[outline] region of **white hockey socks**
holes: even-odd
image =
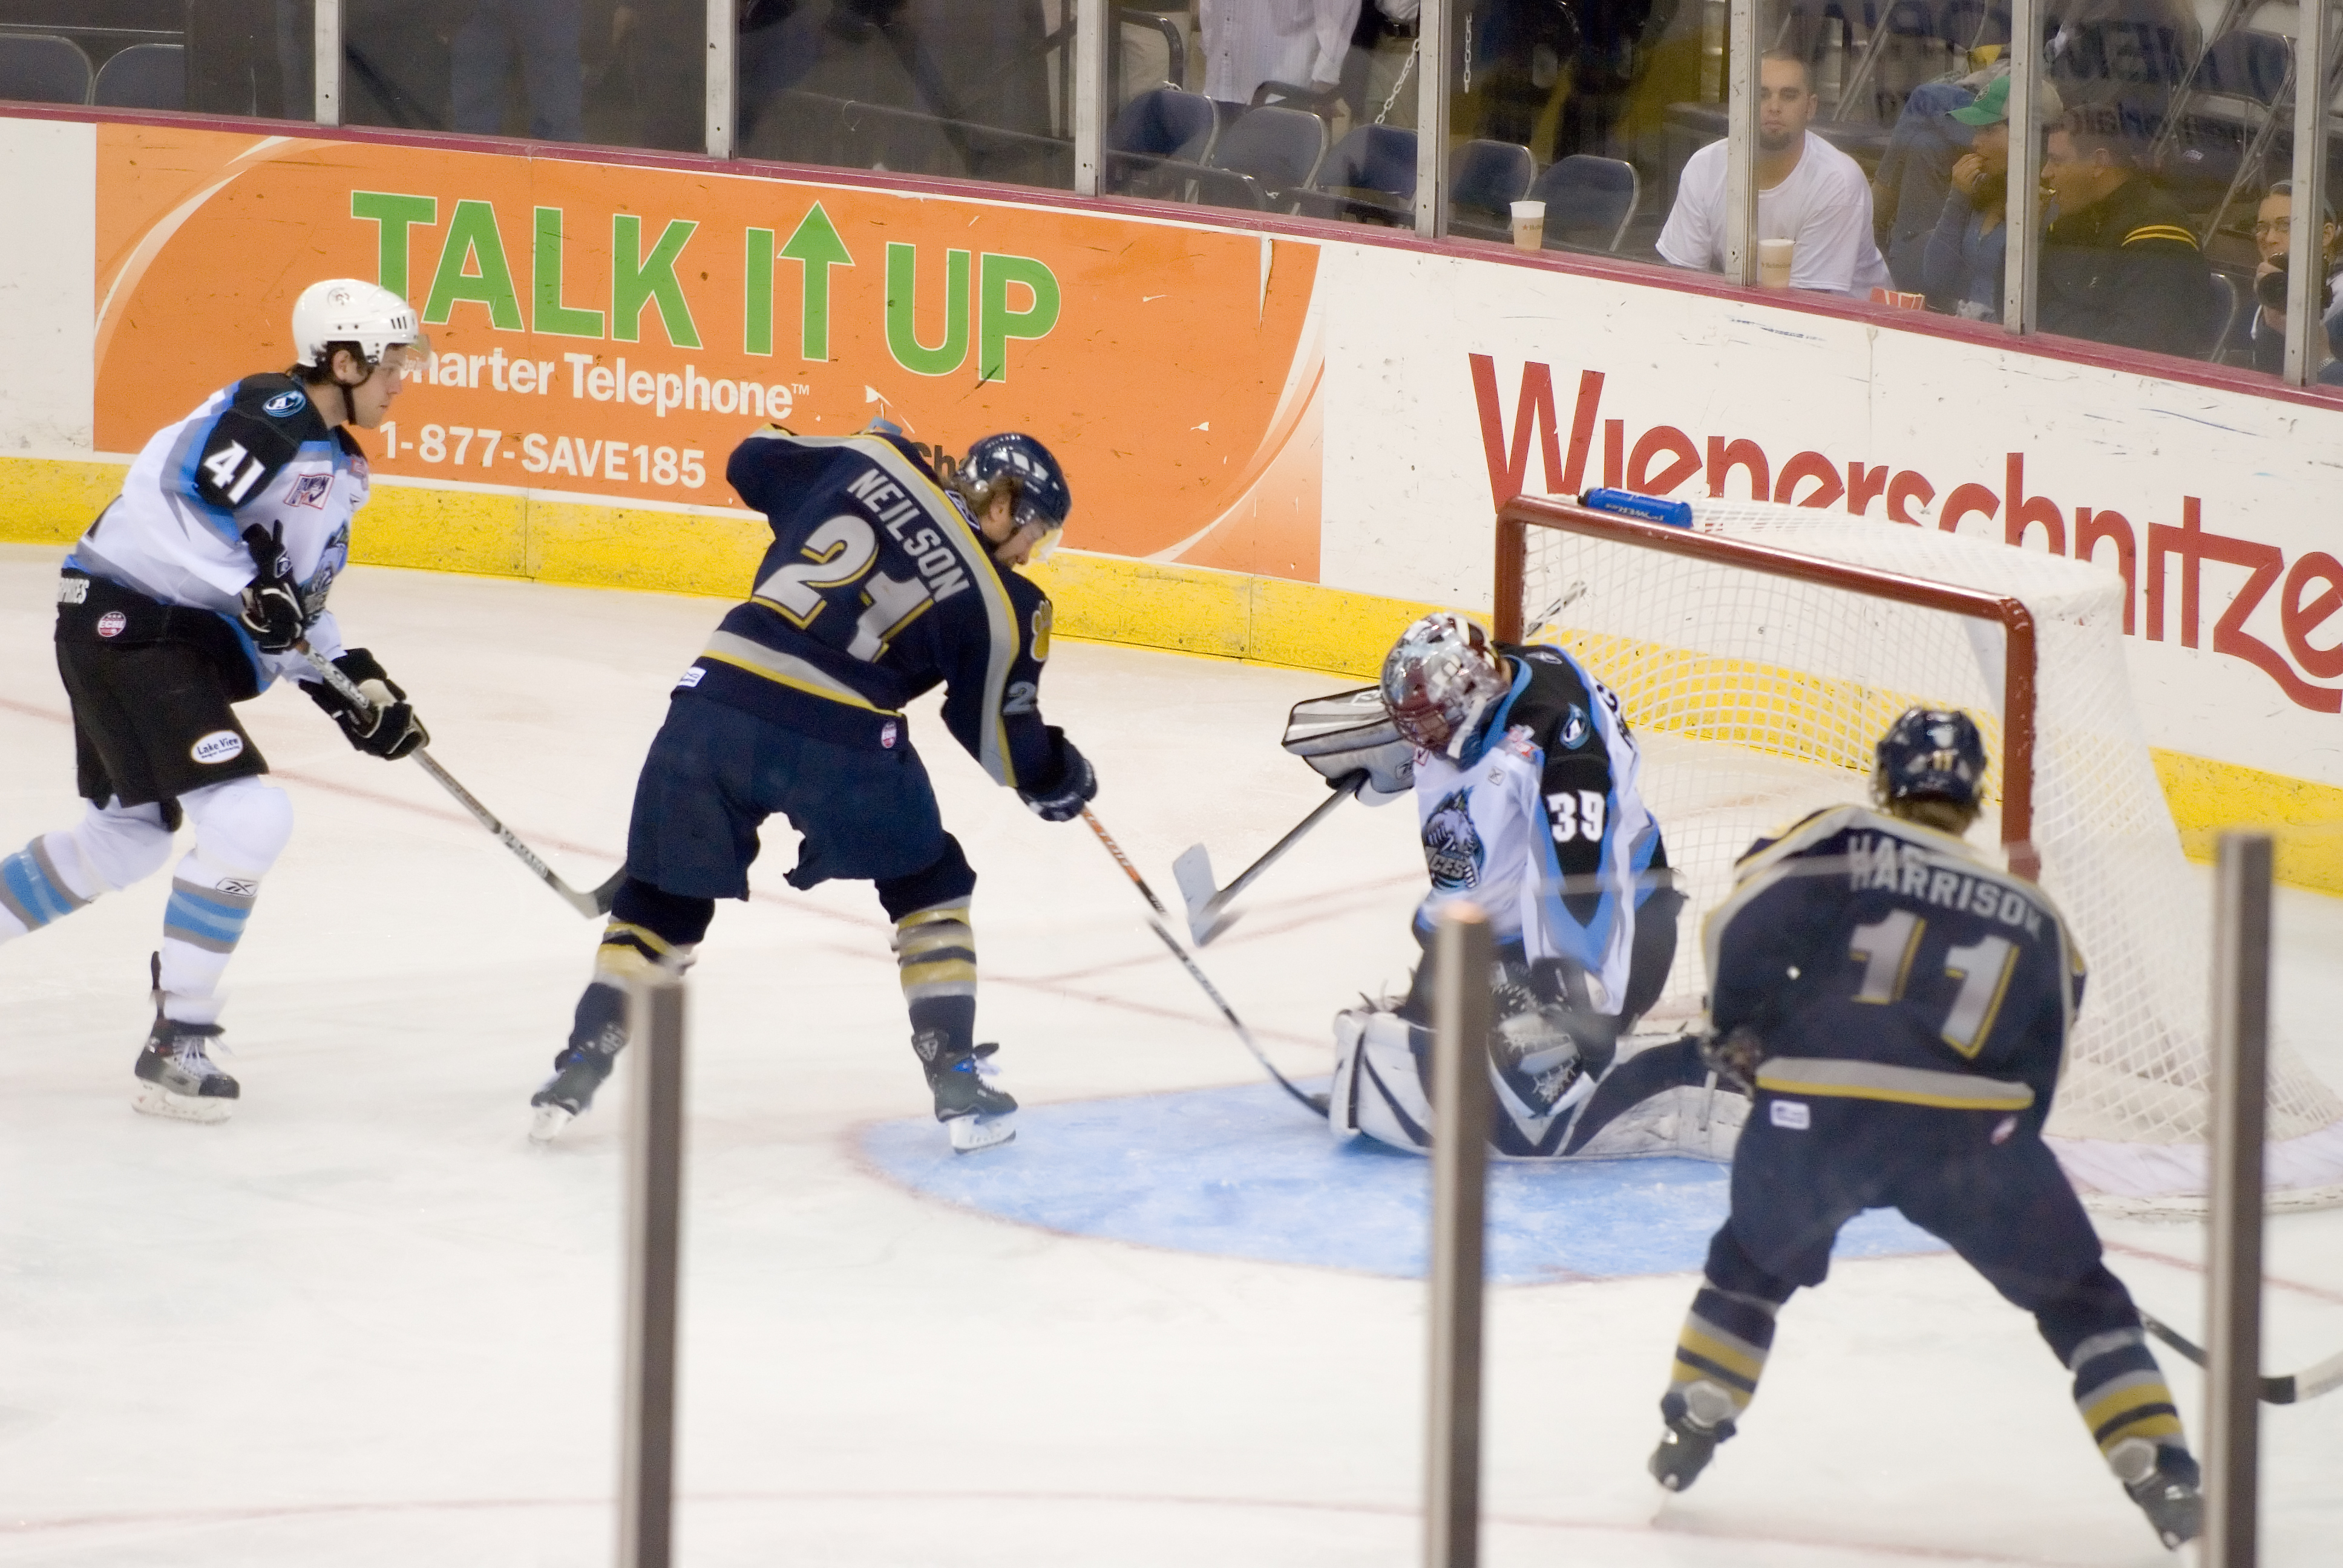
[[[225,1000],[218,993],[220,980],[246,925],[261,881],[288,841],[293,821],[290,801],[281,789],[247,777],[205,788],[183,797],[181,803],[196,830],[196,845],[176,867],[160,950],[159,1004],[164,1015],[181,1023],[216,1023]]]
[[[75,828],[37,836],[23,849],[0,859],[0,942],[25,934],[81,908],[101,895],[130,886],[157,869],[167,856],[172,839],[156,804],[126,808],[113,801],[104,808],[90,804]]]

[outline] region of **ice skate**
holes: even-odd
[[[1672,1392],[1663,1400],[1664,1432],[1647,1464],[1650,1472],[1664,1489],[1677,1493],[1688,1489],[1714,1456],[1717,1445],[1735,1434],[1735,1422],[1726,1419],[1709,1425],[1694,1418],[1683,1395]]]
[[[954,1152],[972,1152],[1004,1143],[1015,1138],[1016,1100],[984,1081],[998,1071],[990,1060],[1000,1048],[991,1042],[958,1051],[932,1031],[920,1034],[913,1041],[934,1097],[936,1120],[944,1123]]]
[[[2203,1529],[2203,1506],[2197,1465],[2184,1449],[2157,1449],[2127,1465],[2121,1462],[2133,1456],[2119,1452],[2128,1444],[2119,1445],[2117,1468],[2132,1500],[2138,1505],[2166,1548],[2176,1550],[2197,1539]],[[2124,1472],[2138,1468],[2144,1460],[2147,1469],[2135,1479]]]
[[[557,1060],[557,1070],[531,1098],[533,1120],[529,1136],[533,1142],[543,1143],[552,1141],[571,1121],[590,1107],[594,1095],[610,1075],[616,1057],[589,1046],[566,1048]]]
[[[208,1059],[207,1045],[224,1033],[217,1024],[192,1024],[168,1019],[158,1011],[154,1026],[135,1064],[134,1110],[146,1114],[201,1122],[217,1122],[228,1118],[241,1091],[237,1081]]]

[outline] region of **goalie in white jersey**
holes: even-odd
[[[337,278],[305,289],[292,313],[298,362],[289,373],[251,376],[210,395],[192,414],[155,434],[134,460],[123,487],[65,558],[59,586],[55,653],[75,722],[78,791],[88,802],[81,820],[0,859],[0,942],[24,935],[159,869],[183,821],[194,827],[194,845],[176,865],[152,976],[158,1016],[134,1068],[137,1110],[195,1121],[224,1120],[238,1097],[238,1084],[210,1060],[207,1046],[220,1035],[218,985],[266,876],[290,838],[292,809],[233,710],[281,677],[296,678],[361,750],[390,759],[406,756],[428,739],[400,690],[365,649],[347,649],[327,597],[347,559],[351,516],[368,496],[368,465],[348,426],[378,427],[398,391],[407,348],[420,341],[416,314],[405,301],[373,284]],[[371,701],[363,716],[318,680],[303,647],[334,662]]]
[[[1442,904],[1467,899],[1486,911],[1498,949],[1488,1054],[1496,1109],[1492,1145],[1499,1154],[1530,1159],[1681,1152],[1726,1158],[1747,1108],[1746,1097],[1719,1086],[1688,1038],[1619,1059],[1619,1040],[1660,995],[1674,957],[1681,895],[1675,891],[1660,829],[1639,794],[1640,758],[1614,696],[1559,647],[1495,644],[1465,618],[1443,611],[1411,625],[1386,658],[1380,691],[1393,731],[1385,749],[1407,748],[1431,889],[1415,914],[1415,935],[1427,948]],[[1396,1006],[1347,1010],[1336,1019],[1337,1064],[1328,1111],[1334,1128],[1417,1151],[1430,1146],[1429,1058],[1433,966],[1427,958]]]

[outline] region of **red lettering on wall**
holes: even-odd
[[[2160,631],[2162,555],[2168,552],[2182,556],[2182,643],[2195,647],[2201,588],[2201,562],[2207,561],[2247,568],[2251,575],[2215,624],[2212,651],[2245,659],[2268,674],[2298,705],[2318,712],[2343,712],[2343,689],[2316,687],[2304,680],[2276,649],[2246,629],[2247,621],[2282,576],[2285,557],[2278,546],[2203,531],[2199,498],[2184,497],[2184,518],[2179,528],[2150,524],[2150,638]]]
[[[1769,463],[1762,447],[1754,440],[1740,437],[1730,441],[1713,436],[1707,438],[1707,486],[1711,498],[1723,498],[1726,477],[1736,467],[1743,469],[1749,478],[1751,499],[1768,499],[1771,492]]]
[[[1892,470],[1885,465],[1867,466],[1860,462],[1850,461],[1847,466],[1847,478],[1845,495],[1845,508],[1851,515],[1861,516],[1866,512],[1869,505],[1886,487]]]
[[[1624,420],[1612,419],[1604,421],[1604,485],[1608,487],[1620,487],[1624,485]]]
[[[1909,507],[1914,504],[1926,506],[1934,499],[1936,492],[1933,485],[1923,476],[1915,471],[1904,470],[1896,473],[1889,484],[1887,493],[1887,516],[1893,522],[1919,527],[1918,521],[1909,514]]]
[[[1817,451],[1801,451],[1783,464],[1773,498],[1774,501],[1815,508],[1827,508],[1840,499],[1845,491],[1835,464]],[[1798,484],[1806,479],[1817,480],[1816,487],[1802,499],[1795,494]]]
[[[1523,491],[1533,426],[1541,438],[1547,486],[1552,488],[1560,462],[1554,401],[1550,367],[1543,363],[1524,364],[1510,449],[1506,443],[1493,364],[1488,356],[1471,355],[1470,367],[1481,423],[1493,505],[1500,508]],[[1599,387],[1600,374],[1588,372]]]
[[[2005,519],[2005,539],[2007,544],[2023,547],[2028,528],[2039,523],[2046,533],[2049,554],[2066,554],[2066,528],[2061,509],[2046,497],[2026,497],[2024,486],[2024,454],[2008,453],[2006,461],[2006,490],[2007,508]]]
[[[1976,483],[1965,483],[1952,490],[1938,521],[1939,531],[1956,532],[1962,518],[1973,513],[1980,514],[1989,519],[1998,514],[2000,500],[1990,488]]]
[[[2134,635],[2136,628],[2137,568],[2137,544],[2132,527],[2122,514],[2112,510],[2079,507],[2075,513],[2075,558],[2093,561],[2097,544],[2105,538],[2116,542],[2117,568],[2126,587],[2122,629],[2125,635]]]
[[[2324,649],[2311,643],[2310,635],[2343,605],[2343,563],[2328,553],[2313,551],[2298,558],[2287,576],[2280,602],[2282,628],[2289,652],[2311,677],[2328,679],[2343,677],[2343,643]],[[2321,592],[2305,603],[2304,591],[2314,584],[2321,585]]]
[[[1626,470],[1626,488],[1641,493],[1665,497],[1701,470],[1701,456],[1687,435],[1674,427],[1663,425],[1645,431],[1634,445]],[[1651,461],[1664,455],[1675,460],[1657,475],[1651,472]]]

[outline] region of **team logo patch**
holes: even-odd
[[[899,735],[899,728],[896,720],[890,719],[883,723],[880,735],[880,743],[883,749],[892,749],[896,744]]]
[[[367,480],[370,472],[367,459],[360,454],[352,454],[349,459],[350,473],[359,480]]]
[[[190,757],[198,764],[212,765],[227,761],[240,755],[246,747],[243,737],[235,730],[224,729],[212,732],[198,739],[190,749]]]
[[[127,617],[118,609],[106,612],[100,617],[96,625],[96,635],[106,639],[119,636],[127,627]]]
[[[1044,662],[1049,656],[1051,637],[1053,621],[1053,608],[1047,600],[1035,608],[1032,617],[1031,655],[1037,662]]]
[[[282,417],[296,412],[307,405],[307,399],[302,392],[297,389],[289,389],[266,400],[263,406],[264,411],[272,416]]]
[[[1564,748],[1574,750],[1584,747],[1591,734],[1591,727],[1586,711],[1574,702],[1569,708],[1557,732],[1557,739]]]
[[[1770,1104],[1770,1121],[1774,1126],[1790,1130],[1803,1131],[1809,1130],[1811,1125],[1811,1107],[1805,1102],[1793,1101],[1776,1100]]]
[[[696,687],[704,678],[706,672],[705,668],[696,665],[686,669],[675,683],[677,689],[689,689]]]
[[[303,473],[296,476],[286,499],[287,505],[322,509],[333,486],[333,476],[329,473]]]
[[[1423,824],[1422,834],[1428,872],[1433,887],[1442,891],[1459,891],[1477,885],[1486,849],[1469,815],[1470,789],[1458,790],[1442,800]]]

